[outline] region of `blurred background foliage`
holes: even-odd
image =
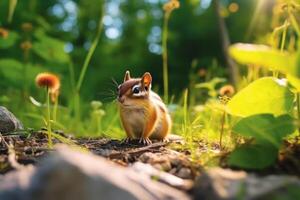
[[[3,30],[0,35],[0,104],[6,106],[21,116],[26,125],[30,127],[35,125],[26,117],[38,109],[30,107],[29,95],[43,102],[43,93],[36,89],[34,79],[37,73],[47,71],[59,74],[62,84],[60,102],[62,111],[68,107],[69,101],[73,96],[72,89],[78,77],[85,58],[95,36],[97,30],[99,18],[103,15],[103,28],[99,43],[89,65],[80,93],[83,115],[88,116],[91,109],[89,102],[96,100],[104,102],[111,102],[114,97],[110,90],[116,91],[111,79],[113,78],[120,83],[123,79],[124,73],[128,68],[133,76],[140,76],[146,71],[151,72],[154,78],[153,89],[159,93],[163,94],[162,53],[161,43],[162,37],[163,11],[162,7],[166,0],[105,0],[51,0],[43,1],[33,0],[1,0],[0,5],[0,26]],[[220,82],[229,83],[229,73],[222,50],[221,34],[212,0],[180,0],[181,8],[173,12],[169,22],[168,49],[169,80],[170,94],[176,103],[181,98],[184,88],[207,81],[215,77],[226,78]],[[226,24],[231,42],[255,42],[266,43],[266,34],[272,32],[275,25],[271,21],[273,10],[274,1],[250,0],[221,0],[220,13]],[[10,21],[9,16],[10,9],[8,8],[16,3],[16,7]],[[196,92],[194,101],[199,102],[203,100],[201,93]],[[115,114],[115,109],[108,108],[106,112],[111,112]],[[105,119],[110,121],[117,120],[113,117]]]

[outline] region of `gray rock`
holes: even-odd
[[[22,130],[23,128],[23,126],[21,122],[6,108],[2,106],[0,106],[0,132],[3,134],[18,130]]]
[[[140,162],[135,162],[131,167],[133,170],[141,174],[145,174],[156,180],[169,185],[178,189],[183,190],[189,191],[192,187],[193,185],[193,181],[189,180],[185,180],[171,174],[157,169],[149,164],[145,164]]]
[[[262,177],[252,174],[248,174],[243,171],[235,171],[224,169],[218,168],[214,168],[209,170],[205,173],[196,181],[194,189],[194,199],[213,200],[231,200],[240,199],[247,200],[280,199],[300,199],[300,181],[297,177],[284,175],[271,175]]]
[[[166,185],[151,179],[151,177],[145,175],[137,172],[130,168],[125,168],[117,165],[100,157],[87,153],[78,152],[65,147],[60,146],[55,154],[49,158],[39,167],[29,173],[25,173],[26,168],[22,169],[18,172],[13,172],[4,176],[1,180],[0,185],[0,199],[15,200],[15,199],[28,200],[79,200],[83,199],[88,200],[109,199],[120,199],[124,200],[135,199],[151,200],[158,199],[180,199],[185,200],[191,198],[184,193]]]
[[[192,173],[191,169],[183,167],[184,168],[181,168],[177,174],[178,177],[185,179],[192,179],[193,175],[192,177]]]

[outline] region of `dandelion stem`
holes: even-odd
[[[169,94],[168,87],[168,60],[167,47],[168,29],[168,23],[170,15],[169,11],[168,13],[167,11],[164,16],[163,30],[162,39],[162,49],[163,67],[163,75],[164,93],[164,99],[165,103],[168,103],[168,92]]]
[[[50,108],[50,91],[48,87],[46,88],[47,96],[47,127],[48,141],[48,145],[51,149],[53,145],[52,143],[52,139],[51,124],[50,119],[51,121]]]

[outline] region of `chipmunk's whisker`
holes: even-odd
[[[118,82],[112,77],[111,79],[114,85],[117,87],[119,86]]]
[[[117,92],[112,89],[106,89],[108,90],[97,93],[97,96],[103,101],[110,101],[116,99],[117,95]]]

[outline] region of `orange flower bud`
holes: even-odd
[[[9,31],[7,29],[0,27],[0,37],[4,38],[5,39],[8,37],[9,33]]]
[[[31,23],[27,22],[26,22],[22,24],[21,27],[24,32],[30,32],[31,31],[33,27]]]
[[[180,6],[180,2],[177,0],[172,0],[168,1],[168,2],[164,4],[163,9],[165,12],[171,12],[175,9],[179,8]]]
[[[229,97],[232,97],[235,92],[235,90],[233,86],[231,85],[226,85],[222,87],[221,87],[219,91],[219,93],[221,96],[225,96],[225,95]]]
[[[36,76],[36,84],[40,87],[45,87],[49,89],[50,91],[54,92],[58,90],[59,90],[60,86],[60,81],[58,77],[58,76],[55,75],[50,73],[41,73]]]
[[[32,48],[32,43],[29,41],[25,41],[20,44],[21,50],[22,48],[25,52],[26,51]]]

